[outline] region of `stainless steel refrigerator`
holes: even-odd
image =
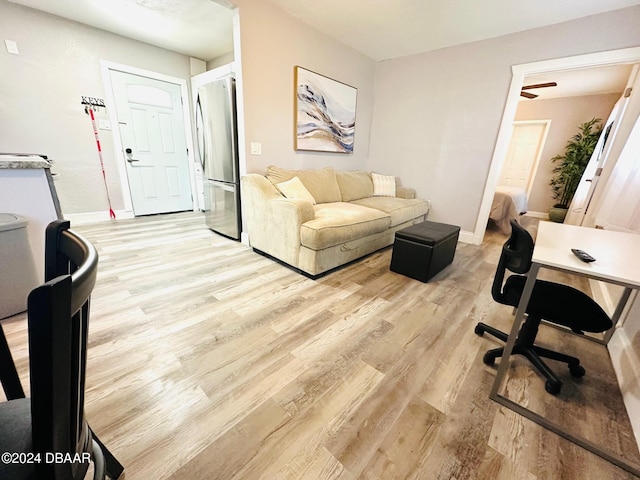
[[[240,238],[241,228],[237,136],[237,124],[235,86],[235,78],[227,77],[204,85],[198,88],[196,106],[196,124],[198,151],[203,168],[204,204],[206,225],[215,232],[236,240]]]

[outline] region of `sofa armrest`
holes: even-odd
[[[300,229],[302,224],[316,217],[312,203],[301,199],[289,199],[282,196],[273,185],[264,176],[256,174],[249,174],[241,179],[243,214],[250,244],[254,248],[266,253],[294,266],[298,263],[300,247]]]
[[[396,197],[401,198],[408,199],[412,199],[416,198],[416,192],[413,188],[397,186],[396,189]]]

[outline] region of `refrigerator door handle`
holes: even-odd
[[[206,145],[204,127],[204,117],[202,112],[202,108],[201,99],[200,95],[198,94],[196,102],[196,131],[198,146],[198,154],[200,159],[200,163],[204,170],[205,165],[206,151]]]

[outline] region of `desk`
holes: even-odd
[[[572,434],[557,424],[499,394],[499,390],[507,371],[510,356],[519,330],[523,321],[527,305],[540,268],[549,268],[583,276],[623,286],[624,291],[612,318],[614,326],[605,336],[602,344],[608,342],[629,298],[632,289],[640,289],[640,235],[595,229],[549,222],[540,222],[532,259],[532,265],[516,313],[515,319],[490,394],[491,399],[599,456],[640,477],[640,465],[630,464],[622,458],[586,439]],[[597,259],[592,263],[584,263],[572,254],[571,248],[582,249]]]

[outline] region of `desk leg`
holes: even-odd
[[[632,289],[626,286],[619,300],[615,311],[612,317],[612,321],[613,325],[609,330],[605,332],[602,343],[606,345],[608,344],[615,331],[618,322],[625,308],[630,296]]]
[[[510,363],[510,356],[520,328],[523,322],[527,304],[530,298],[540,266],[534,263],[531,268],[520,300],[512,328],[508,338],[490,394],[492,400],[502,405],[577,445],[597,455],[615,465],[635,475],[640,477],[640,465],[628,461],[620,456],[607,451],[598,445],[586,439],[572,434],[563,428],[538,414],[503,396],[498,393]],[[619,318],[629,297],[631,289],[625,289],[623,295],[614,315],[614,323]]]
[[[497,401],[498,392],[505,376],[510,362],[510,356],[512,351],[519,331],[524,319],[526,308],[530,298],[540,266],[534,263],[531,267],[525,285],[516,313],[515,318],[502,355],[496,376],[490,394],[492,400]]]
[[[7,400],[11,400],[25,397],[23,389],[13,361],[9,347],[1,325],[0,326],[0,380]]]

